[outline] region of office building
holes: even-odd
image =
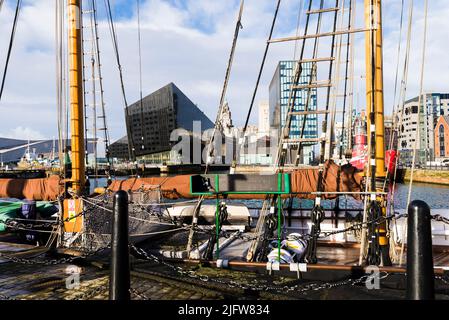
[[[170,141],[170,136],[175,129],[183,129],[187,131],[191,134],[194,130],[194,122],[201,125],[200,132],[214,127],[214,123],[173,83],[171,83],[147,96],[131,105],[127,109],[127,123],[128,143],[133,147],[137,160],[148,160],[154,163],[165,162],[169,162],[172,157],[171,149],[177,142]]]
[[[435,160],[435,145],[434,132],[439,116],[445,116],[449,115],[449,94],[433,93],[425,93],[422,99],[421,106],[418,106],[419,102],[419,96],[409,100],[405,103],[403,110],[399,110],[398,115],[401,125],[399,129],[399,142],[400,158],[403,165],[411,165],[413,158],[413,150],[417,149],[416,163],[421,164]],[[415,141],[418,137],[419,132],[419,140]]]
[[[280,61],[278,64],[269,87],[269,106],[270,126],[279,131],[285,128],[291,93],[296,91],[296,99],[293,107],[293,111],[303,111],[307,110],[310,111],[317,109],[317,88],[303,88],[291,89],[297,61]],[[305,138],[318,139],[318,118],[316,114],[309,114],[305,119],[303,115],[295,115],[291,117],[290,134],[291,139]],[[313,83],[317,79],[311,79],[312,75],[312,63],[303,63],[301,75],[298,85],[307,85],[312,81]],[[313,159],[314,154],[313,147],[316,143],[303,143],[303,164],[309,164]],[[302,129],[305,120],[304,132]]]

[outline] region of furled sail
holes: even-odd
[[[36,179],[0,179],[0,198],[8,198],[23,199],[41,201],[52,201],[57,200],[58,196],[62,194],[63,189],[60,183],[61,181],[59,176],[55,175],[48,178]]]
[[[196,197],[191,194],[190,189],[190,179],[191,175],[179,175],[172,177],[134,178],[121,181],[114,181],[109,187],[109,191],[114,191],[122,190],[135,192],[140,191],[160,191],[163,197],[169,199],[191,199]],[[357,169],[351,166],[345,166],[341,167],[329,160],[325,165],[322,184],[323,199],[333,199],[337,197],[336,192],[362,192],[362,184],[361,186],[362,175],[358,174]],[[307,169],[296,169],[291,171],[291,191],[293,196],[303,199],[314,199],[318,190],[319,168],[309,168]],[[234,194],[227,197],[230,199],[264,199],[266,195],[256,194]],[[353,198],[359,199],[360,195],[353,194]]]

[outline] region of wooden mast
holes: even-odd
[[[71,119],[71,134],[72,168],[72,189],[75,194],[81,195],[84,189],[85,183],[85,154],[84,131],[83,82],[82,73],[83,75],[82,50],[82,37],[81,33],[82,25],[81,5],[80,0],[68,0],[68,7],[69,20],[68,29],[68,42],[69,64],[70,107]]]
[[[367,29],[377,29],[373,31],[366,32],[366,78],[367,120],[369,134],[368,135],[368,145],[372,144],[372,137],[375,141],[374,147],[375,161],[376,170],[374,178],[381,178],[386,176],[385,159],[385,139],[384,116],[383,70],[383,52],[382,19],[381,0],[365,0],[365,17]],[[375,137],[370,136],[373,129],[375,132]],[[373,77],[373,67],[374,69],[374,80]]]
[[[365,0],[365,13],[366,27],[371,30],[366,33],[366,90],[367,106],[368,144],[370,148],[369,162],[368,167],[370,179],[370,192],[377,192],[376,180],[382,178],[386,178],[385,154],[384,102],[383,85],[383,45],[382,16],[382,5],[381,0]],[[382,222],[376,229],[377,238],[378,243],[374,244],[370,241],[371,256],[369,259],[371,264],[378,264],[386,266],[392,265],[389,253],[389,241],[386,222]],[[371,218],[377,218],[377,213],[386,217],[386,205],[385,198],[381,196],[377,196],[373,193],[370,200],[371,202],[370,206]]]

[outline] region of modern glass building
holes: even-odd
[[[147,96],[131,105],[127,109],[127,127],[128,137],[132,136],[134,139],[128,139],[130,144],[134,144],[135,154],[138,159],[169,159],[174,143],[170,141],[170,136],[173,130],[182,128],[189,132],[193,131],[194,122],[201,122],[201,131],[213,128],[214,124],[175,84],[171,83]]]
[[[270,119],[271,127],[279,130],[285,127],[294,74],[297,62],[292,60],[290,61],[281,61],[279,62],[269,87],[269,99]],[[318,118],[316,114],[311,114],[306,117],[304,129],[304,133],[302,130],[305,116],[293,115],[290,128],[290,139],[307,138],[318,138]],[[308,102],[308,111],[317,110],[317,89],[300,88],[292,90],[296,90],[296,99],[293,111],[305,111]],[[301,76],[298,85],[309,85],[312,75],[312,63],[303,63]],[[304,162],[306,163],[313,158],[313,145],[316,143],[304,143]],[[308,158],[305,153],[309,154]],[[313,82],[317,79],[312,79]]]

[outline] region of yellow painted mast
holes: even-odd
[[[370,192],[377,192],[376,179],[386,178],[385,153],[384,101],[383,84],[383,41],[382,18],[382,5],[381,0],[365,0],[365,13],[366,27],[372,31],[366,32],[366,88],[367,108],[368,142],[370,149],[369,162],[367,175],[371,177],[370,186]],[[387,225],[384,221],[376,229],[380,252],[376,252],[375,245],[371,244],[371,264],[381,264],[385,266],[391,265],[391,260],[389,254],[389,240],[387,234]],[[382,196],[377,197],[374,193],[371,198],[370,210],[374,210],[379,209],[382,215],[386,216],[386,199]],[[373,257],[380,253],[380,257],[374,259]]]
[[[366,31],[366,79],[367,121],[369,133],[368,136],[368,145],[372,144],[371,129],[375,129],[375,163],[376,169],[375,174],[375,178],[381,178],[386,176],[385,155],[385,139],[384,116],[384,103],[383,80],[383,42],[382,19],[382,7],[381,0],[365,0],[365,12],[366,28],[376,28],[375,32]],[[373,66],[375,70],[374,80],[373,78]],[[375,50],[372,50],[374,44]]]
[[[68,0],[68,7],[69,20],[68,27],[68,42],[69,64],[70,107],[71,119],[71,134],[72,168],[72,186],[73,192],[80,196],[83,193],[85,184],[85,151],[84,128],[83,84],[82,39],[81,5],[80,0]]]

